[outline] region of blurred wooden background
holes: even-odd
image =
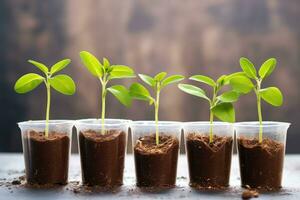
[[[216,78],[222,74],[240,70],[238,60],[242,56],[246,56],[253,60],[258,67],[267,57],[276,57],[279,61],[273,76],[265,82],[264,86],[276,85],[281,88],[285,97],[282,108],[274,108],[266,104],[263,105],[263,119],[292,122],[288,137],[287,153],[300,153],[298,145],[300,141],[300,107],[299,101],[300,95],[300,66],[300,0],[285,1],[237,0],[206,1],[202,0],[121,0],[64,0],[0,0],[0,7],[0,121],[1,125],[0,142],[0,151],[21,151],[21,142],[16,122],[31,119],[44,119],[46,96],[44,86],[26,95],[18,95],[13,92],[13,85],[17,78],[26,72],[37,71],[34,67],[27,63],[27,59],[35,59],[51,65],[57,60],[67,57],[72,59],[72,63],[64,72],[73,76],[77,84],[77,94],[69,97],[52,92],[51,118],[64,119],[92,118],[100,116],[100,105],[99,100],[100,88],[96,79],[90,75],[80,62],[78,52],[86,49],[99,57],[108,57],[113,63],[130,65],[135,68],[137,73],[144,73],[152,75],[163,70],[173,74],[183,74],[187,76],[194,74],[204,74]],[[189,96],[178,90],[176,86],[171,86],[162,93],[160,120],[176,120],[185,121],[208,120],[208,104],[197,98]],[[130,110],[125,108],[108,94],[107,117],[114,118],[128,118],[136,120],[153,119],[153,109],[143,102],[135,102]],[[237,120],[257,120],[256,108],[254,94],[241,98],[240,102],[236,104]],[[124,80],[122,83],[129,84],[134,80]]]

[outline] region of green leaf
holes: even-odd
[[[80,57],[83,63],[88,70],[91,74],[97,77],[102,77],[102,71],[103,67],[102,65],[97,58],[90,53],[86,51],[81,51],[80,53]]]
[[[209,77],[207,76],[199,75],[195,75],[191,77],[188,79],[204,83],[213,87],[217,86],[216,85],[215,81]]]
[[[154,79],[151,77],[147,75],[143,74],[140,74],[138,75],[143,81],[144,82],[150,86],[153,87],[155,87],[155,83],[156,84]]]
[[[150,105],[151,104],[155,101],[151,96],[148,90],[142,85],[138,83],[133,83],[130,87],[129,92],[130,90],[130,96],[135,99],[140,100],[149,101]]]
[[[211,100],[206,96],[206,95],[204,91],[200,88],[189,84],[180,84],[179,83],[178,88],[184,92],[198,97],[203,98],[209,101]]]
[[[130,68],[130,67],[123,65],[112,65],[111,67],[112,69],[110,73],[109,79],[113,79],[128,78],[132,78],[136,77],[134,73],[133,69]]]
[[[273,71],[275,68],[277,62],[275,58],[271,58],[269,59],[263,63],[260,69],[259,70],[259,74],[261,79],[267,78]]]
[[[221,103],[219,104],[218,104],[212,108],[211,108],[213,113],[216,117],[222,121],[228,122],[232,123],[235,122],[235,111],[233,106],[232,103]]]
[[[51,67],[50,73],[51,75],[59,71],[60,71],[66,67],[71,61],[70,59],[65,59],[63,60],[62,60],[58,62]]]
[[[103,60],[103,65],[105,69],[108,69],[110,67],[110,63],[108,59],[104,57]]]
[[[112,86],[106,89],[110,92],[125,106],[128,107],[130,107],[132,102],[132,98],[131,98],[129,90],[125,87],[121,85],[116,85]]]
[[[276,87],[270,87],[266,88],[259,90],[259,92],[262,98],[263,99],[268,103],[274,106],[278,107],[282,105],[283,103],[283,96],[280,90]]]
[[[58,75],[53,77],[49,79],[50,84],[54,89],[63,94],[68,95],[73,95],[75,93],[76,89],[75,83],[74,82],[70,76],[62,74],[64,75]]]
[[[242,76],[237,76],[233,77],[230,81],[230,84],[234,91],[235,90],[237,92],[245,94],[249,93],[254,87],[254,86],[250,79],[246,77]]]
[[[230,84],[230,80],[234,77],[239,76],[246,76],[245,72],[237,72],[227,75],[226,76],[224,80],[224,85],[226,85]]]
[[[225,92],[221,95],[217,97],[221,102],[235,102],[237,101],[239,97],[239,93],[238,93],[235,91],[227,91],[229,92]]]
[[[154,78],[157,82],[159,82],[163,80],[167,74],[166,72],[161,72],[157,74]]]
[[[20,94],[26,93],[34,89],[41,84],[44,80],[45,79],[41,76],[37,74],[33,73],[28,73],[30,74],[26,74],[19,78],[16,82],[14,88],[15,91]]]
[[[242,57],[240,59],[240,65],[243,70],[248,77],[251,78],[256,79],[257,77],[257,73],[255,68],[253,64],[249,59]]]
[[[219,85],[219,87],[224,85],[225,83],[226,75],[224,75],[220,76],[217,80],[217,84]]]
[[[168,77],[162,81],[161,86],[162,88],[170,84],[182,81],[184,78],[184,76],[180,75],[172,75]]]
[[[48,73],[48,69],[47,66],[46,66],[43,64],[39,62],[32,60],[28,60],[28,62],[32,64],[38,68],[43,72],[46,74]]]

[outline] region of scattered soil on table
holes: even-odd
[[[152,135],[142,137],[138,139],[134,147],[134,154],[137,184],[138,187],[146,187],[169,188],[175,186],[177,169],[178,152],[179,148],[179,143],[178,139],[172,136],[168,136],[168,134],[162,135],[162,133],[159,137],[160,144],[156,146],[156,139],[155,134],[150,134]]]
[[[120,187],[116,186],[116,187],[107,186],[109,187],[93,186],[82,185],[79,181],[72,181],[66,186],[66,190],[73,192],[75,194],[86,194],[103,193],[109,193],[114,194],[119,192],[120,191]]]
[[[256,190],[252,190],[246,189],[242,194],[242,199],[247,199],[256,198],[260,195],[259,194]]]
[[[284,152],[284,144],[271,139],[264,139],[260,144],[257,139],[239,138],[237,143],[239,154],[240,170],[242,186],[244,187],[247,185],[253,188],[261,190],[272,191],[277,190],[281,188],[282,172],[283,168]]]
[[[124,131],[116,130],[110,130],[103,134],[91,130],[89,131],[81,132],[79,135],[80,152],[82,172],[82,180],[84,185],[93,186],[99,186],[110,187],[119,186],[123,184],[124,161],[125,157],[126,145],[126,134]]]
[[[44,132],[40,132],[30,131],[23,136],[23,142],[24,146],[23,149],[25,158],[25,162],[26,176],[28,184],[37,185],[60,184],[66,184],[68,179],[69,152],[70,142],[70,138],[66,134],[62,133],[51,132],[46,138]]]
[[[231,165],[232,151],[233,141],[232,137],[222,136],[224,137],[214,135],[212,144],[209,141],[209,136],[193,133],[187,134],[186,142],[186,146],[188,161],[190,180],[190,186],[196,188],[201,189],[208,189],[217,190],[224,189],[229,186],[229,182]]]

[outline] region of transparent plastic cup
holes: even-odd
[[[270,190],[275,190],[281,188],[282,176],[285,152],[287,131],[290,125],[289,123],[268,121],[262,123],[262,142],[259,141],[259,137],[260,127],[259,122],[244,122],[236,123],[235,126],[239,159],[240,165],[241,185],[244,187],[249,187]]]
[[[220,188],[229,186],[232,153],[233,149],[233,139],[234,133],[233,124],[224,122],[214,122],[211,125],[210,122],[187,122],[183,124],[185,142],[189,171],[190,187],[211,188]],[[209,137],[211,130],[213,135],[213,142],[209,143]]]
[[[40,121],[27,121],[18,123],[19,128],[21,129],[21,133],[25,166],[26,177],[27,183],[32,184],[37,184],[41,185],[46,184],[66,184],[68,180],[69,159],[71,150],[71,138],[73,125],[73,121],[67,120],[49,120],[49,128],[48,137],[45,136],[46,121],[42,120]]]
[[[136,182],[137,186],[142,187],[171,187],[175,186],[176,180],[177,168],[177,164],[179,152],[180,142],[180,137],[182,128],[182,124],[180,122],[162,121],[158,122],[159,142],[158,146],[156,143],[156,123],[153,121],[135,121],[131,123],[132,139],[133,148],[135,163],[136,178]]]
[[[78,142],[81,161],[82,181],[84,185],[110,187],[119,186],[123,184],[123,176],[125,161],[125,156],[127,144],[127,138],[130,120],[118,119],[105,119],[103,126],[101,119],[85,119],[81,120],[77,120],[75,125],[77,130]]]

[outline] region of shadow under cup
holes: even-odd
[[[94,186],[111,187],[123,185],[123,177],[127,138],[130,120],[114,119],[105,119],[104,124],[103,125],[101,119],[86,119],[82,120],[78,120],[76,123],[77,134],[78,138],[82,173],[82,181],[84,185]]]
[[[289,123],[277,122],[265,122],[260,127],[259,122],[243,122],[234,124],[237,137],[237,145],[240,165],[241,185],[244,187],[256,188],[266,190],[276,190],[282,188],[282,177],[286,143],[286,137],[287,131],[290,125]],[[262,141],[259,141],[259,134],[261,128],[262,132]]]
[[[49,129],[48,136],[45,135],[46,121],[30,121],[22,122],[18,123],[21,130],[22,141],[25,164],[26,177],[27,183],[32,184],[37,184],[41,185],[46,184],[66,184],[68,180],[69,157],[70,155],[73,121],[63,120],[49,120]]]
[[[138,187],[148,187],[167,188],[175,186],[176,180],[177,168],[177,164],[179,152],[180,138],[181,130],[182,128],[181,123],[177,122],[159,121],[157,127],[155,121],[136,121],[131,123],[132,140],[135,164],[136,178],[136,183]],[[156,129],[159,133],[159,144],[156,144]]]

